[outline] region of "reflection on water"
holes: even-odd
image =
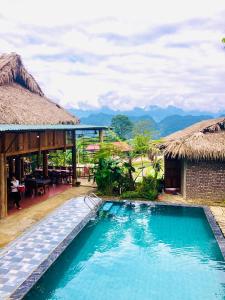
[[[163,206],[148,207],[144,206],[128,207],[115,203],[109,213],[100,213],[98,219],[91,221],[24,299],[88,299],[92,300],[109,299],[137,300],[154,299],[225,299],[225,270],[223,258],[212,232],[201,208],[190,208]]]

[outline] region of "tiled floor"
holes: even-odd
[[[93,214],[93,212],[84,202],[82,196],[68,201],[57,209],[47,217],[34,226],[28,231],[9,245],[8,247],[4,248],[0,255],[0,299],[20,299],[26,292],[38,279],[82,228],[86,224]],[[96,200],[96,206],[100,204],[100,200]]]
[[[20,204],[22,208],[22,209],[31,207],[31,206],[41,202],[45,201],[49,198],[54,196],[65,191],[70,188],[71,188],[71,185],[67,184],[62,184],[58,185],[50,186],[49,188],[44,195],[40,195],[27,197],[23,197],[21,200]],[[11,204],[11,206],[8,211],[8,215],[11,215],[16,213],[19,211]]]
[[[16,210],[16,213],[11,214],[5,218],[0,220],[0,249],[4,247],[11,242],[17,237],[27,230],[32,226],[50,213],[58,207],[63,204],[67,201],[73,198],[81,196],[91,192],[95,192],[95,187],[92,183],[82,180],[82,185],[78,187],[67,188],[64,192],[57,193],[55,196],[52,196],[47,199],[43,201],[39,201],[28,207],[24,207],[23,203],[23,210]]]

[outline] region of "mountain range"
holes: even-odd
[[[107,126],[111,124],[111,120],[115,115],[122,114],[128,116],[131,121],[135,123],[139,121],[146,120],[151,121],[152,129],[157,132],[156,136],[161,137],[165,136],[189,126],[197,122],[208,119],[223,116],[225,116],[225,110],[217,113],[211,113],[204,111],[186,111],[180,108],[174,106],[170,106],[163,108],[156,106],[151,106],[145,109],[141,108],[135,108],[129,111],[119,111],[112,110],[107,107],[103,107],[100,109],[92,110],[70,109],[70,112],[80,118],[81,124],[100,125],[105,125]]]

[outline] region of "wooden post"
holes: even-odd
[[[21,157],[21,179],[24,179],[24,159],[25,158]]]
[[[43,174],[44,178],[47,178],[48,176],[48,152],[46,151],[41,152],[43,153]]]
[[[103,129],[100,129],[99,132],[99,142],[102,143],[104,142],[104,133]]]
[[[72,135],[73,142],[72,151],[72,186],[76,186],[77,178],[77,170],[76,153],[76,134],[75,130],[73,130]]]
[[[7,216],[7,188],[6,163],[6,158],[4,153],[0,153],[0,218],[3,218]]]
[[[14,166],[13,157],[9,157],[8,159],[9,171],[9,177],[11,180],[13,173],[14,175]]]
[[[41,151],[39,151],[37,152],[36,161],[36,168],[38,168],[39,170],[40,166],[41,155]]]
[[[20,183],[21,181],[21,159],[18,155],[15,160],[15,175],[18,180],[19,180]]]

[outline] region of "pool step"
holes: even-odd
[[[120,205],[114,205],[110,208],[109,213],[112,215],[117,215],[118,211],[122,208],[121,207]]]
[[[110,210],[113,205],[113,203],[111,202],[107,202],[103,205],[102,210],[102,211],[107,212]]]

